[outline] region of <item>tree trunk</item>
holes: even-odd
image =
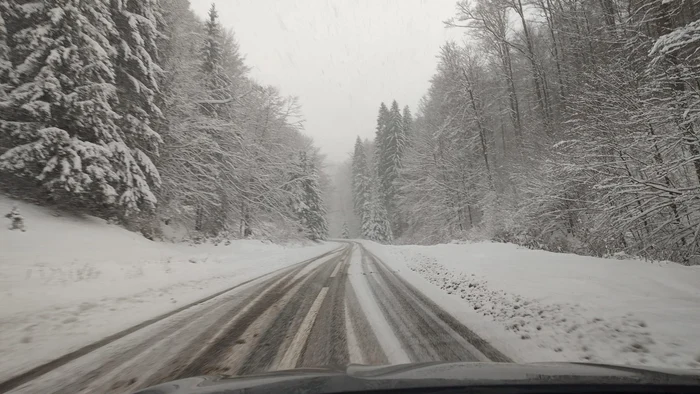
[[[539,109],[545,124],[545,128],[549,129],[550,118],[549,113],[549,104],[547,100],[546,94],[542,91],[543,87],[543,74],[537,63],[530,32],[524,15],[524,11],[521,0],[517,0],[513,4],[514,9],[520,18],[526,43],[527,53],[526,57],[529,59],[532,76],[533,86],[537,100]]]
[[[501,42],[499,46],[500,48],[500,52],[501,60],[506,79],[510,108],[510,115],[513,125],[516,138],[518,144],[522,144],[522,128],[520,111],[513,78],[512,64],[511,62],[509,46],[506,42]]]
[[[489,183],[489,187],[492,191],[494,189],[493,182],[488,156],[488,151],[486,141],[486,132],[483,124],[481,111],[477,107],[472,88],[472,84],[466,71],[463,67],[461,70],[467,84],[467,93],[468,93],[472,109],[474,113],[479,133],[482,155],[487,173]]]
[[[559,50],[560,43],[555,32],[555,26],[554,15],[552,8],[551,0],[546,0],[546,8],[544,3],[541,3],[543,10],[547,19],[548,29],[552,42],[555,64],[557,72],[558,88],[560,99],[563,104],[565,101],[565,96],[564,83],[562,73],[560,53],[560,48]],[[559,112],[561,112],[562,105],[560,104],[560,108]]]
[[[202,231],[203,221],[203,209],[200,204],[198,204],[195,210],[195,224],[194,229],[197,231]]]

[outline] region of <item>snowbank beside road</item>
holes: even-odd
[[[635,260],[614,260],[530,250],[510,244],[484,243],[425,246],[385,246],[363,240],[366,248],[493,345],[518,361],[565,361],[600,362],[693,368],[700,368],[700,266],[688,267],[672,263],[654,263]]]
[[[0,381],[20,371],[61,355],[131,326],[273,270],[316,256],[337,247],[334,243],[284,246],[249,240],[233,241],[229,246],[206,244],[194,246],[150,241],[137,234],[95,218],[80,218],[54,212],[48,209],[16,201],[0,195],[0,332]],[[25,221],[26,232],[8,229],[10,222],[3,217],[16,205]]]

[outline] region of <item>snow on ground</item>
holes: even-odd
[[[245,281],[291,264],[302,261],[338,247],[335,243],[305,245],[278,245],[250,240],[233,241],[229,246],[208,244],[192,245],[148,241],[140,235],[93,217],[79,217],[16,201],[0,195],[0,333],[0,382],[20,371],[56,357],[139,323]],[[25,221],[26,231],[9,230],[10,220],[4,217],[16,205]]]
[[[385,246],[362,240],[369,250],[478,334],[515,360],[523,362],[550,361],[571,361],[695,368],[700,367],[700,266],[687,267],[675,263],[606,259],[525,249],[512,244],[489,243],[455,244],[428,246]]]

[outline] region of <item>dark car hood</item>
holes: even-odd
[[[242,377],[195,377],[173,381],[139,391],[143,394],[167,393],[171,394],[234,393],[242,390],[249,394],[275,392],[335,393],[339,392],[436,387],[511,385],[581,384],[700,385],[700,371],[694,370],[651,368],[579,363],[538,363],[522,364],[500,363],[460,363],[427,363],[380,366],[351,365],[344,369],[321,368],[278,371]]]

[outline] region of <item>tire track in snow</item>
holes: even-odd
[[[345,245],[341,247],[304,261],[269,272],[203,298],[166,313],[160,315],[124,330],[120,331],[100,340],[30,369],[0,383],[0,393],[4,393],[19,387],[43,376],[50,372],[107,346],[123,338],[183,312],[240,288],[251,283],[287,270],[301,268],[310,263],[335,253],[345,248]],[[100,374],[93,369],[86,374],[89,379]],[[147,340],[143,345],[151,345],[152,341]],[[148,349],[136,345],[137,353],[139,349]]]

